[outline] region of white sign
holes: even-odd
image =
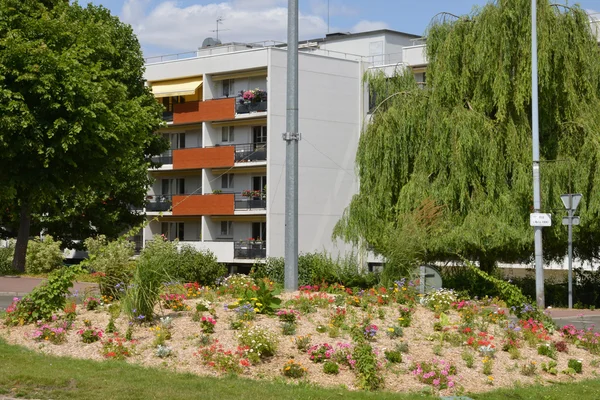
[[[530,216],[530,226],[551,226],[551,214],[543,213],[531,213]]]

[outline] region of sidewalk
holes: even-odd
[[[37,286],[44,281],[44,279],[15,276],[0,276],[0,296],[13,296],[20,297],[30,292]],[[82,292],[87,288],[95,288],[98,286],[93,283],[76,282],[71,290],[71,293],[77,291]]]

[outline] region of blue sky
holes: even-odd
[[[138,35],[146,56],[191,51],[200,46],[204,37],[215,36],[216,18],[223,17],[219,35],[222,41],[252,42],[267,40],[286,41],[287,0],[91,0],[95,4],[100,4],[108,8],[125,22],[131,24]],[[328,1],[329,5],[329,32],[357,32],[375,29],[387,28],[420,35],[424,32],[432,17],[441,11],[458,15],[469,14],[475,7],[487,4],[486,0],[300,0],[300,40],[322,37],[327,31]],[[582,8],[591,11],[600,11],[600,0],[582,0],[578,1],[552,0],[556,3],[580,4]],[[78,0],[82,4],[88,0]]]

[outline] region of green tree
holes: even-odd
[[[532,204],[530,0],[499,0],[474,10],[470,16],[435,21],[427,31],[426,52],[428,58],[427,83],[425,89],[417,85],[410,71],[389,79],[379,73],[366,76],[379,101],[372,122],[364,128],[356,158],[360,188],[334,230],[334,235],[358,243],[364,243],[386,256],[390,254],[401,260],[405,254],[397,249],[413,238],[418,238],[418,247],[411,242],[408,253],[420,261],[454,259],[459,255],[479,262],[483,269],[489,270],[499,261],[513,262],[532,259],[534,230],[528,225]],[[583,192],[583,201],[579,208],[582,224],[575,239],[577,254],[585,260],[598,256],[600,233],[600,183],[599,112],[600,56],[597,39],[591,32],[588,16],[578,7],[555,6],[544,0],[538,0],[539,91],[542,192],[542,211],[554,213],[553,227],[544,229],[544,251],[547,258],[562,257],[566,247],[566,229],[559,223],[564,211],[559,197],[560,193]],[[419,218],[419,209],[432,202],[439,210],[431,214],[433,219]]]
[[[143,60],[139,44],[130,26],[123,24],[106,9],[100,6],[89,5],[85,8],[67,1],[5,0],[0,3],[0,159],[4,167],[0,171],[0,181],[2,185],[0,224],[9,229],[19,226],[13,266],[23,271],[30,226],[43,227],[59,238],[77,234],[105,233],[113,236],[127,225],[142,218],[130,210],[132,206],[142,206],[148,183],[147,169],[151,164],[150,157],[164,150],[166,144],[155,132],[161,123],[161,108],[143,82]]]

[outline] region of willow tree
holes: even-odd
[[[500,261],[525,261],[533,258],[533,230],[529,225],[532,200],[531,87],[530,0],[500,0],[473,11],[469,16],[432,23],[427,32],[426,51],[428,62],[426,88],[418,86],[409,70],[389,79],[381,74],[367,74],[367,80],[377,95],[378,103],[371,122],[364,128],[356,158],[360,187],[335,229],[334,236],[366,244],[391,259],[400,262],[439,260],[463,257],[479,262],[487,270]],[[566,228],[559,223],[565,212],[559,194],[580,192],[584,194],[579,210],[582,225],[575,232],[575,251],[579,257],[590,260],[597,256],[600,239],[600,53],[586,13],[578,7],[555,6],[544,0],[538,0],[539,94],[542,191],[542,211],[553,213],[553,227],[543,229],[545,258],[560,258],[566,250]]]

